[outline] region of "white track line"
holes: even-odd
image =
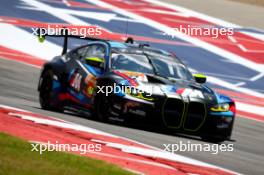
[[[27,115],[23,114],[16,113],[14,112],[10,112],[9,115],[19,117],[23,119],[32,121],[38,124],[41,124],[54,126],[64,128],[71,129],[79,131],[91,133],[96,134],[113,137],[117,137],[115,135],[109,134],[105,132],[95,129],[87,127],[77,124],[69,122],[60,121],[56,121],[48,119],[44,119],[32,116],[28,114]],[[57,120],[57,119],[53,117],[53,118]]]
[[[55,56],[60,54],[62,49],[62,48],[51,42],[47,41],[43,43],[40,44],[37,37],[32,34],[12,25],[3,23],[0,23],[0,31],[1,35],[0,44],[6,47],[11,49],[20,51],[45,60],[49,60]]]
[[[146,24],[153,27],[154,28],[162,31],[165,32],[174,34],[179,38],[186,41],[198,46],[210,52],[212,52],[218,55],[223,56],[223,54],[226,58],[251,69],[256,70],[260,72],[264,72],[264,66],[255,63],[238,55],[217,47],[213,45],[198,39],[185,35],[184,34],[174,30],[167,26],[149,19],[143,17],[115,7],[107,3],[97,0],[86,0],[86,1],[99,6],[105,7],[112,10],[113,11],[123,15],[128,16],[136,20],[141,21]],[[50,14],[59,18],[72,24],[82,25],[86,25],[88,24],[83,21],[78,19],[73,16],[66,13],[67,9],[65,9],[65,14],[62,9],[59,10],[44,3],[34,0],[20,0],[32,6],[42,10]],[[159,6],[159,1],[155,1]]]
[[[77,18],[73,16],[66,13],[63,13],[62,10],[58,10],[58,8],[55,8],[51,6],[36,0],[20,0],[22,1],[26,4],[42,11],[44,11],[50,14],[54,14],[52,15],[55,16],[63,20],[64,21],[71,23],[69,24],[78,25],[86,25],[89,23],[84,22],[84,21]]]
[[[250,32],[246,31],[248,32],[243,31],[240,33],[243,33],[247,35],[253,36],[255,38],[260,39],[258,40],[264,41],[264,34],[263,33],[261,34],[254,33]]]
[[[58,127],[71,129],[75,130],[80,131],[96,134],[108,136],[116,138],[119,138],[140,144],[150,148],[150,149],[136,147],[134,146],[129,146],[121,144],[108,142],[100,141],[103,143],[108,144],[108,146],[118,148],[122,150],[125,152],[143,155],[146,156],[153,156],[159,158],[163,158],[174,161],[177,161],[190,164],[220,169],[231,173],[238,174],[236,172],[217,166],[197,160],[183,156],[164,151],[164,150],[147,145],[127,138],[111,134],[95,129],[70,122],[68,122],[64,120],[61,122],[48,119],[44,119],[33,116],[20,114],[15,112],[13,112],[8,114],[14,116],[40,124],[49,125]],[[11,107],[4,105],[0,105],[0,107],[6,108],[9,109],[18,109],[16,108]],[[20,111],[24,111],[20,109],[19,109],[17,110]],[[93,140],[99,142],[101,142],[98,140]],[[53,118],[57,120],[57,118],[51,117]],[[156,148],[153,151],[152,148]]]
[[[165,7],[170,9],[179,11],[188,15],[200,18],[201,19],[220,26],[234,28],[243,28],[242,26],[229,22],[226,21],[218,18],[207,15],[202,13],[196,12],[196,11],[185,8],[178,5],[168,3],[157,0],[143,0],[146,2],[153,3],[160,6]],[[261,38],[257,35],[254,34],[256,33],[248,32],[241,32],[254,38],[263,40],[264,42],[264,35],[261,36]]]
[[[236,102],[236,106],[237,110],[242,111],[249,113],[249,109],[250,111],[250,113],[258,115],[263,116],[264,119],[264,107],[252,105],[239,102]]]
[[[135,14],[116,7],[104,2],[97,0],[86,0],[87,2],[107,8],[111,9],[115,12],[141,21],[150,26],[158,30],[165,32],[175,33],[175,35],[179,38],[192,43],[201,47],[209,51],[213,51],[215,53],[221,56],[223,56],[223,55],[233,61],[243,65],[253,70],[256,70],[260,72],[264,72],[264,65],[257,64],[250,61],[246,59],[232,53],[216,47],[207,43],[194,38],[192,38],[188,36],[174,30],[167,26],[152,20],[143,17]],[[232,84],[219,79],[214,77],[210,77],[208,80],[212,83],[237,91],[264,98],[264,94],[259,93],[245,88],[238,88],[236,87]]]
[[[207,76],[208,83],[209,82],[213,84],[215,84],[219,86],[225,87],[234,91],[240,92],[250,95],[257,97],[264,98],[264,94],[247,88],[242,87],[238,87],[234,84],[230,83],[215,77],[209,76]]]
[[[264,77],[264,73],[261,73],[255,76],[250,79],[251,81],[255,81],[263,77]]]
[[[29,111],[18,108],[13,107],[5,105],[0,104],[0,108],[3,108],[12,110],[16,110],[22,112],[29,112]]]

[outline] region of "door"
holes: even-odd
[[[69,95],[69,102],[77,104],[83,107],[91,107],[90,105],[92,104],[94,95],[95,95],[96,83],[97,78],[104,74],[105,66],[99,67],[91,63],[89,60],[94,59],[101,60],[104,65],[106,56],[107,46],[106,44],[98,43],[94,43],[84,46],[80,47],[68,53],[67,56],[70,60],[66,63],[67,65],[67,72],[69,73],[68,78],[67,92]]]

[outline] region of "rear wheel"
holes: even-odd
[[[62,109],[61,107],[52,105],[51,100],[52,102],[52,98],[53,76],[54,75],[52,71],[53,70],[48,70],[44,71],[41,77],[41,80],[39,88],[39,100],[41,108],[45,109],[46,110],[62,111]]]

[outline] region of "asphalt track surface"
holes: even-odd
[[[242,3],[238,1],[222,0],[198,0],[200,1],[194,0],[164,0],[162,1],[177,5],[187,8],[215,17],[231,22],[237,24],[244,26],[247,26],[247,28],[256,28],[264,30],[264,21],[262,20],[264,15],[264,7],[262,6],[257,6],[253,4],[248,4]],[[224,13],[223,11],[224,8]]]
[[[200,139],[192,137],[179,135],[168,135],[163,133],[159,133],[150,129],[145,130],[144,126],[129,128],[125,127],[120,124],[111,124],[101,123],[88,118],[81,117],[71,114],[58,113],[42,110],[39,105],[38,98],[37,86],[40,69],[27,65],[8,60],[0,59],[0,104],[3,104],[28,110],[48,116],[52,116],[69,121],[114,134],[138,141],[149,145],[164,149],[163,144],[169,144],[178,143],[179,141],[195,143],[204,143]],[[234,144],[234,152],[219,152],[218,154],[214,155],[208,152],[178,152],[177,154],[186,156],[226,168],[244,174],[264,174],[263,164],[264,160],[263,146],[264,140],[263,134],[264,132],[264,124],[259,122],[238,117],[237,116],[232,138],[232,141],[226,141],[225,144]]]

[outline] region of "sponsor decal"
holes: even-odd
[[[88,97],[92,97],[93,93],[94,95],[96,84],[96,77],[91,74],[87,74],[89,75],[85,78],[86,90],[85,88],[85,93]]]
[[[194,89],[186,88],[181,88],[177,90],[176,93],[181,95],[182,97],[186,97],[199,98],[204,99],[204,95],[203,95],[202,91]]]
[[[72,78],[70,82],[70,86],[74,88],[73,89],[77,91],[78,93],[80,91],[82,76],[82,75],[78,73],[75,73],[72,77]]]

